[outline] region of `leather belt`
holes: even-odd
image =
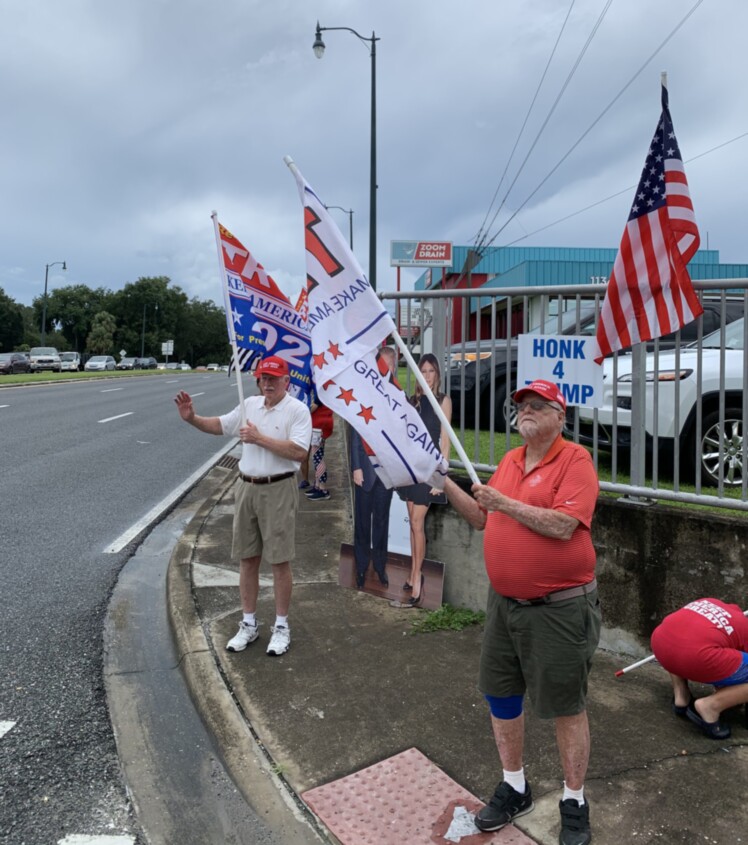
[[[593,580],[584,585],[573,587],[550,593],[545,596],[533,599],[522,599],[510,598],[510,600],[522,606],[529,606],[549,604],[584,595],[591,592],[597,588],[597,582],[595,577]]]
[[[257,477],[247,476],[240,472],[239,475],[244,482],[254,484],[268,484],[291,478],[296,474],[293,470],[285,473],[274,475]]]

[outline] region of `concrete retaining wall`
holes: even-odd
[[[748,607],[748,580],[745,549],[748,544],[748,520],[659,505],[643,506],[600,497],[593,522],[592,535],[598,558],[597,572],[605,627],[601,643],[604,647],[638,656],[649,653],[649,635],[665,615],[697,597],[712,596]],[[449,506],[433,506],[427,517],[427,557],[445,562],[444,600],[452,605],[478,609],[485,608],[487,587],[482,550],[482,533],[473,531]]]

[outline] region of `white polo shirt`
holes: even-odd
[[[269,408],[265,406],[265,396],[253,396],[245,399],[244,404],[247,421],[253,423],[263,435],[280,440],[290,440],[304,449],[309,450],[312,430],[311,415],[305,404],[287,394],[274,406]],[[243,443],[239,471],[248,476],[264,476],[275,475],[298,470],[301,463],[278,456],[267,449],[255,444]],[[228,413],[219,417],[224,435],[237,436],[241,425],[240,405],[237,405],[235,409]]]

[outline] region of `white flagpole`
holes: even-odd
[[[428,399],[439,419],[448,432],[450,440],[474,484],[481,483],[474,468],[457,436],[415,362],[407,346],[397,332],[393,332],[393,337],[398,347],[412,371],[424,394]]]
[[[227,282],[227,275],[224,261],[216,210],[210,215],[213,220],[221,279],[229,338],[232,349],[240,409],[242,427],[247,426],[243,387],[241,379],[242,375],[237,346]]]

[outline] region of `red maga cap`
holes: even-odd
[[[562,410],[566,411],[566,401],[562,393],[556,385],[549,381],[538,379],[515,391],[512,397],[515,402],[521,401],[527,393],[535,393],[547,401],[553,402],[559,405]]]
[[[288,376],[289,372],[287,362],[278,356],[270,356],[263,359],[258,365],[255,370],[255,375],[258,379],[262,375],[266,375],[278,377]]]

